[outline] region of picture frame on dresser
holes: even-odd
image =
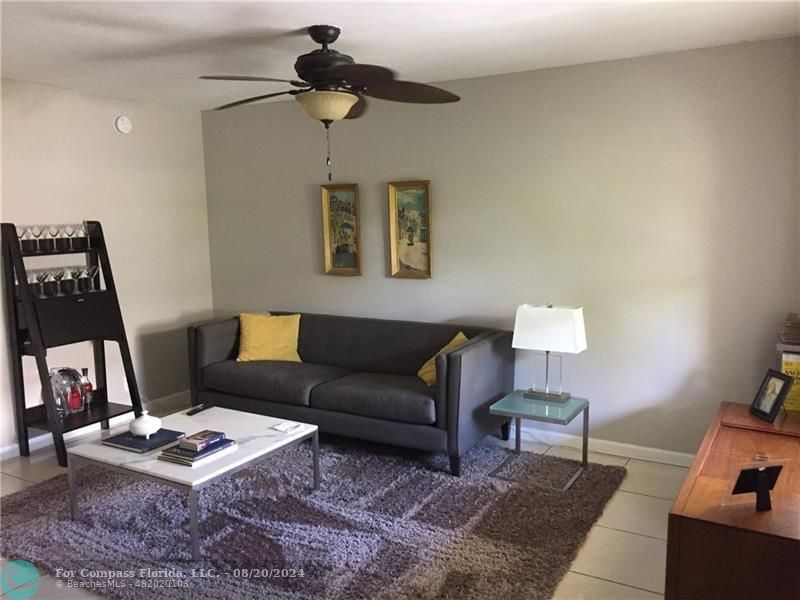
[[[771,423],[774,422],[783,405],[784,401],[792,386],[793,380],[792,376],[773,369],[768,370],[751,405],[750,413],[755,416]]]
[[[389,182],[388,188],[389,235],[390,251],[390,277],[399,278],[427,279],[432,277],[431,258],[431,183],[427,180]]]
[[[324,269],[328,275],[361,276],[360,204],[358,184],[332,184],[321,186]]]

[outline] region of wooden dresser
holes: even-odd
[[[748,405],[723,403],[708,431],[669,514],[665,600],[800,600],[800,412],[784,412],[771,424],[751,416]],[[729,494],[741,464],[752,463],[755,455],[766,455],[771,460],[786,460],[772,496],[772,511],[755,512],[755,493],[734,497]]]

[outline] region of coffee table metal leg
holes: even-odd
[[[190,531],[192,558],[194,561],[200,560],[199,533],[198,512],[198,505],[197,490],[192,487],[189,491],[189,505]]]
[[[521,453],[521,418],[517,417],[515,419],[515,449],[516,453]]]
[[[68,475],[70,504],[70,513],[72,521],[78,519],[78,496],[76,472],[77,466],[77,460],[74,456],[68,458]]]
[[[313,435],[312,440],[313,466],[313,489],[318,490],[320,486],[319,452],[319,435],[317,430]]]

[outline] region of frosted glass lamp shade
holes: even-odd
[[[358,97],[349,93],[337,91],[324,91],[312,91],[299,93],[295,97],[308,115],[315,120],[332,122],[344,119],[354,104],[358,101]]]
[[[583,351],[587,348],[583,314],[583,309],[579,307],[564,307],[534,306],[525,303],[517,308],[512,346],[521,349],[577,354]]]

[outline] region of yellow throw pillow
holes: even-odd
[[[419,369],[417,376],[425,382],[428,386],[432,386],[436,384],[436,356],[440,353],[452,350],[468,342],[468,338],[460,331],[447,345],[442,348]]]
[[[266,360],[302,362],[297,352],[299,332],[300,315],[272,316],[268,314],[242,313],[238,316],[240,320],[240,341],[237,361],[255,361]]]

